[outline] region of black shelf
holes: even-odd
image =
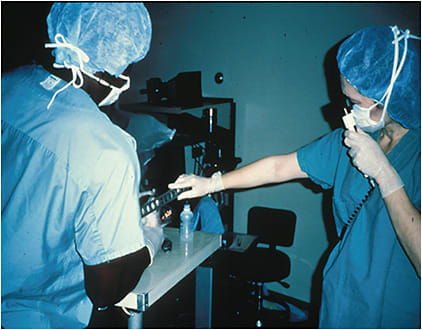
[[[229,98],[204,97],[201,103],[199,104],[187,106],[177,106],[164,103],[160,104],[153,104],[145,102],[128,104],[123,104],[119,106],[121,110],[136,113],[155,113],[176,114],[180,114],[188,110],[193,110],[197,109],[199,111],[216,105],[229,103],[233,104],[233,99]]]

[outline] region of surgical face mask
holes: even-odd
[[[110,85],[109,86],[111,89],[110,93],[99,103],[100,108],[102,106],[110,105],[116,102],[119,98],[120,94],[130,88],[130,78],[126,76],[120,74],[119,78],[126,80],[126,82],[122,87],[118,88],[114,86]]]
[[[386,110],[384,106],[382,115],[380,121],[375,121],[370,118],[370,113],[373,108],[379,104],[375,102],[371,107],[367,108],[361,107],[356,104],[353,105],[351,112],[355,120],[356,125],[365,132],[372,133],[377,131],[384,127],[385,123],[384,118]]]

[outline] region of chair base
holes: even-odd
[[[238,292],[240,305],[233,310],[233,318],[234,324],[238,324],[239,328],[282,328],[289,323],[290,311],[288,305],[282,302],[265,299],[263,292],[263,283],[256,283],[239,279],[233,276],[229,276],[230,280],[236,282],[236,286],[233,282],[232,288],[237,287],[243,293]],[[286,310],[278,310],[265,308],[263,304],[264,299],[278,304],[283,306]]]
[[[256,290],[255,294],[256,296],[256,300],[257,312],[256,319],[257,319],[255,324],[257,328],[267,327],[267,322],[278,321],[289,320],[290,314],[290,309],[288,305],[283,303],[279,303],[285,308],[285,311],[271,310],[265,309],[263,306],[264,295],[263,291],[263,287],[264,283],[258,282],[254,284]]]

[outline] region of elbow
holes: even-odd
[[[272,176],[272,182],[279,182],[283,181],[283,174],[285,173],[283,164],[282,157],[280,156],[275,156],[271,158],[272,164],[272,172],[271,170]]]
[[[296,152],[288,154],[275,156],[271,157],[273,182],[283,182],[294,179],[307,177],[306,173],[302,172],[298,164]]]
[[[95,307],[99,307],[112,306],[120,301],[129,293],[133,290],[136,285],[138,279],[130,282],[123,283],[119,282],[100,285],[85,285],[85,288],[87,295]]]
[[[119,295],[119,288],[118,283],[114,283],[105,281],[99,281],[95,283],[85,281],[85,287],[86,293],[89,298],[95,307],[100,307],[111,306],[115,304],[121,300],[125,296],[125,292],[121,292]]]
[[[100,290],[91,289],[93,288],[85,286],[85,290],[87,295],[93,304],[93,305],[97,307],[102,307],[109,306],[112,304],[111,303],[107,297],[111,297],[103,291],[102,290],[103,294],[102,295]]]

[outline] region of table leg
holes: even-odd
[[[128,329],[142,329],[143,324],[143,312],[132,312],[131,315],[128,320]]]
[[[209,329],[211,328],[212,306],[212,277],[213,269],[210,267],[203,267],[199,266],[196,270],[196,286],[195,309],[195,328],[204,328]]]

